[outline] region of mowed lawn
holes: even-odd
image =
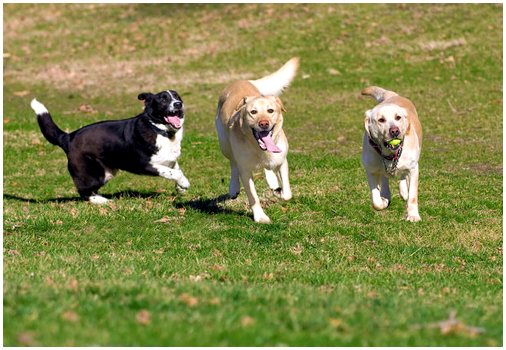
[[[503,241],[502,58],[503,5],[260,4],[58,5],[4,4],[3,175],[3,337],[5,346],[280,346],[503,346]],[[28,103],[35,97],[46,105],[61,129],[70,131],[94,121],[132,117],[142,110],[137,94],[170,89],[180,92],[187,109],[180,165],[191,184],[189,191],[179,196],[172,181],[121,173],[100,191],[112,202],[102,207],[80,201],[67,170],[64,152],[43,139]],[[217,99],[224,86],[235,79],[256,79],[274,71],[294,55],[302,59],[298,77],[282,96],[286,109],[284,127],[290,144],[289,161],[293,199],[285,203],[273,197],[260,173],[255,182],[271,225],[254,224],[243,191],[236,200],[222,201],[228,189],[229,163],[220,153],[214,122]],[[375,101],[359,97],[361,88],[375,84],[398,92],[414,101],[425,131],[420,168],[420,223],[404,222],[405,208],[392,181],[393,201],[387,211],[373,211],[365,175],[360,163],[364,113]]]

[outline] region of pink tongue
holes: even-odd
[[[272,136],[266,135],[268,136],[262,137],[260,138],[264,144],[266,148],[267,151],[274,153],[278,153],[282,152],[280,148],[276,146],[274,142],[271,137]]]
[[[172,116],[167,116],[169,117],[165,117],[166,122],[169,124],[170,124],[176,128],[180,128],[181,126],[181,122],[180,118]]]

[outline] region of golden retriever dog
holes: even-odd
[[[363,141],[362,163],[365,169],[371,193],[373,208],[377,210],[383,210],[390,204],[391,196],[389,186],[389,177],[399,175],[400,179],[399,189],[400,195],[407,203],[407,213],[406,220],[414,222],[421,220],[418,208],[418,191],[419,169],[418,163],[420,156],[422,144],[422,128],[415,107],[411,101],[394,92],[375,86],[371,86],[362,90],[362,94],[374,97],[379,104],[365,113],[365,130]]]
[[[243,80],[235,81],[225,88],[219,98],[215,122],[221,150],[225,157],[229,159],[231,171],[229,189],[230,198],[236,198],[240,191],[240,179],[246,192],[255,222],[264,223],[270,223],[270,218],[263,212],[253,181],[253,172],[263,169],[269,186],[277,196],[288,201],[292,196],[288,176],[288,164],[287,160],[288,142],[282,128],[284,107],[278,95],[287,87],[295,77],[299,64],[299,58],[292,58],[274,73],[257,80]]]

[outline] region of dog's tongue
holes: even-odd
[[[179,117],[175,116],[168,116],[166,117],[165,118],[166,122],[171,125],[175,127],[176,128],[180,128],[181,126],[181,120]]]
[[[271,136],[267,133],[266,136],[261,136],[260,134],[260,139],[263,143],[265,147],[265,151],[266,150],[273,153],[278,153],[282,152],[280,148],[276,146]]]

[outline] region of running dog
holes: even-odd
[[[270,218],[263,212],[253,181],[253,172],[264,168],[267,183],[276,195],[287,201],[292,197],[288,176],[288,163],[286,158],[288,150],[288,141],[282,128],[284,107],[278,95],[287,87],[295,77],[299,64],[299,58],[292,58],[276,72],[257,80],[238,80],[226,87],[219,98],[215,123],[217,130],[221,151],[230,161],[231,174],[229,188],[229,194],[231,198],[236,198],[240,191],[240,178],[246,193],[253,215],[254,221],[260,223],[270,223]]]
[[[411,101],[393,92],[379,87],[371,86],[362,90],[361,94],[374,97],[379,104],[365,113],[365,130],[363,141],[362,163],[366,171],[374,210],[383,210],[390,204],[391,196],[389,186],[389,176],[400,175],[400,182],[399,187],[400,195],[407,203],[407,213],[406,220],[414,222],[421,220],[418,208],[418,190],[419,168],[418,163],[420,156],[422,144],[422,128],[415,107]]]
[[[137,99],[144,101],[144,112],[131,119],[104,121],[88,125],[70,133],[63,132],[54,122],[46,107],[35,99],[30,103],[37,116],[37,120],[43,135],[52,144],[61,147],[68,157],[68,170],[82,199],[87,200],[94,204],[105,204],[108,200],[98,194],[98,190],[120,170],[124,170],[132,173],[156,176],[161,176],[167,179],[176,181],[176,188],[181,191],[188,189],[190,184],[180,169],[177,160],[180,155],[184,120],[184,106],[181,97],[173,89],[156,94],[148,93],[141,93]]]

